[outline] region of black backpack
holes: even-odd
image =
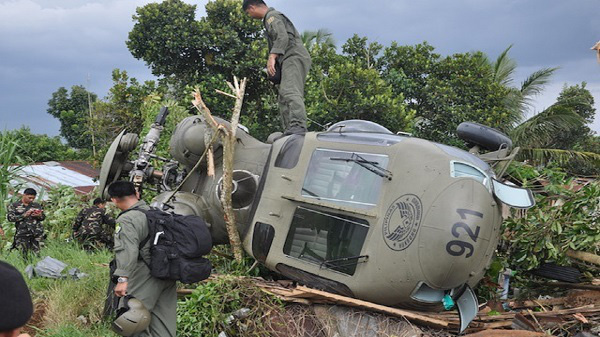
[[[153,277],[165,280],[175,280],[187,284],[195,283],[204,280],[210,276],[212,268],[211,262],[202,256],[206,255],[212,250],[212,239],[206,224],[200,216],[171,214],[152,207],[150,210],[136,209],[146,214],[150,234],[139,245],[140,250],[150,240],[150,261],[145,261],[140,257],[149,268]]]

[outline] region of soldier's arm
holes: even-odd
[[[85,208],[78,213],[78,214],[74,223],[72,227],[72,229],[74,233],[78,231],[81,226],[83,220]]]
[[[116,223],[114,218],[113,218],[108,214],[107,214],[105,210],[103,210],[102,215],[103,223],[108,225],[113,228],[115,228],[114,227]]]
[[[284,55],[289,42],[289,39],[285,25],[281,17],[276,15],[272,15],[267,19],[268,33],[271,37],[273,41],[273,45],[270,51],[270,54]]]
[[[115,276],[130,277],[136,266],[138,259],[140,241],[138,227],[143,226],[143,224],[138,224],[133,218],[127,217],[123,217],[119,222],[120,230],[115,235],[115,240],[114,249],[117,268],[114,273]]]
[[[7,213],[7,220],[10,222],[20,222],[24,220],[25,218],[24,214],[22,213],[18,213],[13,204],[11,204],[8,206]]]

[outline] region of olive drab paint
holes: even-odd
[[[480,281],[490,263],[499,240],[502,204],[493,192],[492,179],[497,177],[491,166],[477,155],[452,147],[405,135],[397,135],[375,123],[356,120],[336,123],[324,132],[311,132],[279,138],[272,143],[262,143],[243,130],[238,130],[234,161],[234,191],[232,196],[237,224],[246,252],[270,269],[309,286],[384,305],[426,309],[440,307],[444,298],[451,297],[462,311],[463,330],[472,318],[465,314],[478,306],[470,288]],[[229,243],[218,191],[223,173],[220,161],[223,145],[215,143],[215,178],[206,176],[206,163],[192,173],[177,193],[166,191],[157,196],[152,204],[159,207],[166,203],[176,213],[201,215],[209,225],[214,243]],[[203,141],[208,130],[202,116],[187,117],[177,127],[171,138],[171,155],[179,163],[181,172],[191,172],[207,145]],[[102,170],[107,182],[127,176],[127,161],[116,145],[107,154]],[[493,153],[496,158],[506,158],[511,151],[505,147]],[[229,124],[219,118],[218,123]]]

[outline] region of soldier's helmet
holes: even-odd
[[[146,330],[150,323],[151,319],[151,314],[142,303],[142,302],[129,294],[121,299],[119,307],[117,310],[117,314],[112,326],[113,331],[122,336],[129,336]]]

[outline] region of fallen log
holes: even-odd
[[[570,250],[566,251],[566,255],[572,258],[580,260],[586,262],[598,265],[600,265],[600,256],[599,256],[595,254],[585,252]]]

